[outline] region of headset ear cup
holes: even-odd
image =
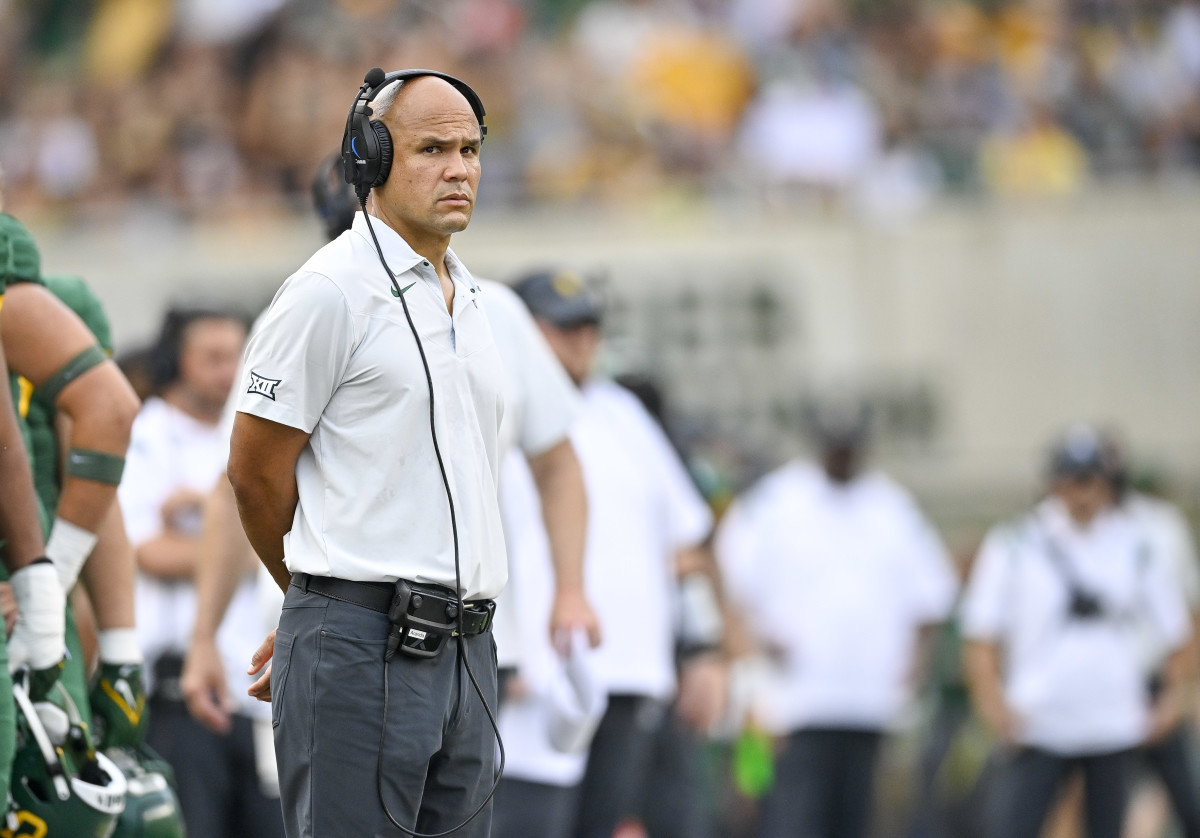
[[[378,166],[378,172],[371,184],[372,188],[380,186],[387,180],[393,158],[393,145],[389,130],[383,122],[378,120],[371,120],[369,124],[375,134],[379,149]]]

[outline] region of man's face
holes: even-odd
[[[538,323],[552,350],[576,385],[581,385],[590,373],[600,344],[600,328],[595,324],[587,323],[565,328],[555,326],[539,319]]]
[[[1092,521],[1099,513],[1114,503],[1114,494],[1110,483],[1102,476],[1094,474],[1082,475],[1058,478],[1054,483],[1053,492],[1065,505],[1071,517],[1079,524],[1085,525]]]
[[[189,324],[183,335],[180,352],[180,382],[194,398],[208,406],[223,405],[234,382],[246,335],[244,326],[239,321],[221,318],[204,318]]]
[[[481,140],[480,127],[465,97],[446,81],[435,77],[419,77],[404,83],[385,118],[393,143],[393,161],[386,183],[374,190],[376,211],[416,249],[425,243],[443,240],[467,227],[473,211],[481,170],[479,155]]]

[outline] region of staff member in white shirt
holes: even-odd
[[[570,434],[583,470],[589,511],[585,565],[586,589],[599,614],[603,640],[592,662],[596,680],[608,694],[607,708],[594,736],[581,782],[573,763],[524,776],[532,784],[566,790],[580,781],[575,838],[609,838],[626,819],[640,819],[655,737],[678,690],[679,713],[700,730],[710,727],[719,711],[724,683],[715,674],[724,669],[713,653],[690,658],[677,685],[675,662],[677,617],[689,628],[704,622],[710,653],[721,640],[721,624],[710,579],[695,570],[707,563],[697,555],[712,526],[711,513],[661,429],[631,392],[591,374],[599,343],[599,307],[578,276],[564,271],[541,271],[525,276],[514,285],[582,395],[581,413]],[[708,602],[707,614],[680,607],[677,579],[696,594],[687,600]],[[679,813],[679,820],[696,815],[686,804]],[[680,834],[698,834],[685,823],[680,826]],[[676,801],[652,801],[661,808]]]
[[[247,349],[243,393],[234,425],[228,471],[249,542],[286,594],[270,680],[281,793],[287,836],[380,835],[407,830],[487,837],[496,750],[490,707],[496,703],[496,658],[489,623],[506,576],[505,550],[496,496],[503,372],[475,280],[449,248],[451,235],[467,227],[479,180],[484,111],[476,94],[461,81],[426,70],[384,75],[370,70],[349,114],[342,157],[367,213],[356,216],[352,232],[323,247],[281,287]]]
[[[1184,647],[1191,633],[1185,604],[1162,559],[1134,520],[1116,505],[1103,441],[1093,428],[1077,425],[1055,447],[1051,460],[1049,495],[1032,512],[1012,524],[998,526],[985,538],[968,583],[962,611],[967,677],[977,711],[1011,753],[995,790],[989,821],[997,838],[1036,838],[1056,793],[1073,769],[1082,769],[1085,785],[1085,818],[1090,838],[1118,838],[1128,799],[1129,772],[1135,748],[1156,741],[1178,725],[1183,706]],[[1149,630],[1171,651],[1161,692],[1153,704],[1148,696],[1142,639]]]
[[[245,323],[234,314],[214,309],[174,309],[167,314],[155,353],[154,376],[161,395],[147,400],[135,423],[119,496],[138,569],[136,587],[137,639],[146,660],[149,716],[146,741],[174,767],[181,806],[188,833],[199,838],[216,838],[242,828],[267,837],[283,835],[278,800],[262,791],[257,780],[253,725],[264,708],[247,696],[235,709],[227,728],[218,733],[200,726],[187,712],[178,684],[195,609],[193,578],[201,552],[200,506],[220,473],[225,443],[219,421],[247,335]],[[241,586],[219,643],[222,662],[230,678],[239,678],[247,688],[252,680],[244,673],[246,657],[254,652],[258,626],[252,587]]]
[[[810,418],[820,462],[794,461],[767,476],[730,507],[717,534],[716,550],[731,602],[768,656],[775,661],[758,719],[772,732],[785,738],[777,763],[775,784],[764,804],[759,834],[763,838],[783,838],[798,835],[826,838],[858,838],[868,829],[874,771],[882,738],[897,722],[913,692],[925,634],[949,615],[958,585],[943,544],[907,491],[881,472],[862,468],[870,416],[864,403],[841,395],[824,399]]]

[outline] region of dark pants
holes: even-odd
[[[1058,755],[1032,748],[1022,748],[1010,754],[998,777],[991,813],[989,834],[995,838],[1038,838],[1044,821],[1066,780],[1077,769],[1083,773],[1085,792],[1084,812],[1087,835],[1091,838],[1120,838],[1128,799],[1134,751],[1127,751],[1075,757]]]
[[[878,731],[810,728],[798,731],[790,735],[777,761],[774,784],[764,803],[759,838],[862,838],[868,826],[873,794],[875,768],[883,734]]]
[[[575,838],[610,838],[619,824],[630,818],[637,817],[654,750],[655,736],[667,710],[665,702],[644,696],[610,695],[607,708],[591,743],[585,775],[581,784],[579,805],[574,833]]]
[[[1185,724],[1178,727],[1159,743],[1144,749],[1144,759],[1153,772],[1160,778],[1169,795],[1175,815],[1185,838],[1200,838],[1200,788],[1197,784],[1191,761],[1189,735],[1190,726]]]
[[[672,709],[665,714],[656,736],[647,781],[642,794],[640,810],[648,835],[652,838],[708,838],[712,831],[713,810],[703,797],[705,763],[701,737],[682,720]]]
[[[386,615],[293,586],[287,592],[276,638],[272,676],[272,710],[284,817],[288,838],[328,838],[342,835],[369,838],[407,835],[390,822],[388,813],[406,829],[432,833],[454,829],[484,802],[495,778],[495,735],[487,714],[466,673],[460,655],[465,654],[489,707],[496,704],[496,654],[490,631],[458,641],[448,641],[438,657],[420,660],[398,652],[385,667],[386,638],[390,627]],[[453,834],[458,838],[488,838],[491,821],[490,803],[469,824]],[[384,732],[385,674],[388,694],[386,728]]]
[[[503,778],[495,796],[491,838],[570,838],[578,796],[578,787],[564,787],[516,779]]]
[[[253,835],[257,838],[282,838],[284,831],[279,798],[269,798],[261,792],[255,761],[252,721],[247,717],[235,714],[229,735],[216,734],[195,720],[181,701],[151,697],[147,741],[174,769],[180,806],[189,838],[226,838],[233,835]]]

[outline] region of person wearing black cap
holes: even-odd
[[[1086,829],[1091,838],[1116,838],[1121,834],[1129,791],[1129,775],[1135,748],[1160,739],[1178,724],[1182,707],[1184,652],[1191,630],[1185,603],[1163,560],[1136,521],[1115,504],[1110,451],[1095,428],[1079,424],[1068,429],[1050,450],[1048,495],[1028,514],[990,530],[976,559],[962,606],[966,674],[975,708],[1004,748],[1004,765],[994,787],[988,823],[996,838],[1036,838],[1063,782],[1078,768],[1084,776]],[[1147,672],[1141,642],[1150,632],[1170,651],[1161,693],[1151,701],[1145,686]]]
[[[756,704],[756,721],[781,739],[774,785],[763,804],[759,835],[768,838],[802,835],[823,838],[860,838],[869,825],[876,762],[885,734],[897,724],[913,692],[928,630],[949,617],[958,583],[945,547],[908,492],[887,476],[864,465],[871,413],[852,393],[825,394],[807,415],[816,461],[794,460],[765,477],[732,503],[717,533],[716,552],[732,603],[772,665]]]
[[[578,788],[574,838],[610,838],[622,823],[643,820],[654,734],[674,701],[679,717],[701,731],[714,724],[724,698],[723,665],[719,655],[723,626],[712,578],[699,569],[711,564],[700,555],[712,525],[712,515],[661,428],[631,392],[592,374],[600,342],[601,307],[593,292],[577,273],[543,269],[521,277],[513,286],[530,310],[558,358],[581,392],[581,415],[570,431],[587,487],[589,519],[585,557],[586,588],[599,613],[604,640],[591,661],[595,681],[607,694],[607,705],[587,754],[560,754],[553,771],[540,777],[542,785]],[[657,808],[676,807],[676,835],[701,835],[694,809],[683,800],[653,800]],[[672,615],[679,603],[684,660],[677,675],[675,661],[677,634]]]

